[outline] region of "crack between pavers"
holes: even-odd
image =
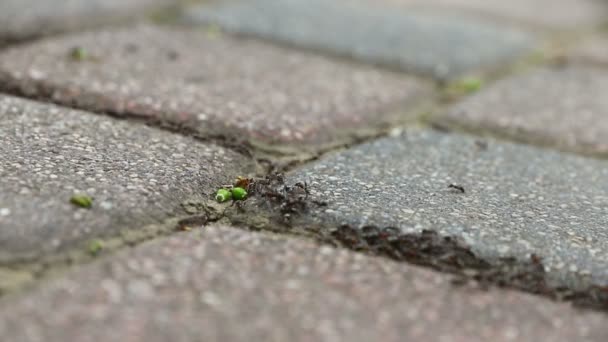
[[[295,150],[285,152],[273,146],[244,140],[236,135],[200,133],[193,129],[160,119],[152,119],[133,112],[125,111],[99,110],[78,104],[78,100],[62,101],[54,100],[53,95],[56,91],[52,85],[36,84],[23,85],[17,83],[0,85],[0,90],[12,95],[55,104],[69,108],[81,110],[151,125],[164,130],[192,137],[203,142],[210,142],[246,155],[264,164],[274,159],[272,169],[266,168],[266,172],[258,173],[259,176],[274,171],[286,171],[300,165],[317,159],[325,154],[389,136],[387,130],[380,129],[348,142],[296,152]],[[521,142],[542,147],[555,147],[551,141],[539,141],[508,133],[487,129],[476,129],[464,124],[449,122],[445,125],[434,117],[438,111],[434,109],[433,114],[421,115],[415,121],[424,127],[435,128],[445,131],[452,130],[484,137],[489,137],[508,141]],[[515,73],[542,65],[550,65],[556,62],[553,58],[538,54],[544,51],[553,49],[549,45],[555,44],[556,38],[546,40],[548,45],[522,56],[510,63],[486,71],[478,70],[476,74],[482,73],[484,81],[492,83]],[[176,24],[172,18],[181,12],[185,4],[209,1],[207,0],[181,0],[180,2],[162,9],[149,11],[142,18],[162,23]],[[391,70],[404,74],[408,74],[404,70],[392,68],[386,65],[360,61],[340,54],[336,55],[323,51],[322,55],[352,64],[374,65],[379,68]],[[448,94],[444,93],[432,100],[432,105],[443,110],[448,106],[470,94],[464,93],[456,94],[449,100],[439,98]],[[459,80],[438,80],[424,76],[417,76],[421,79],[434,82],[437,87],[445,90]],[[557,145],[559,151],[577,153],[593,157],[604,158],[608,157],[608,153],[593,153],[582,150],[562,149]],[[48,36],[34,36],[23,39],[14,40],[15,44],[28,43]],[[162,13],[171,13],[171,18],[154,18]],[[262,41],[269,40],[261,37],[245,35],[249,38]],[[313,54],[315,49],[295,47]],[[285,43],[271,39],[274,45],[285,45]],[[402,123],[394,123],[390,125],[402,127],[408,126]],[[68,34],[70,32],[59,32],[51,35],[56,36]],[[233,32],[229,34],[238,36],[243,34]],[[33,93],[26,88],[37,88]],[[10,80],[10,75],[4,75]],[[108,25],[98,25],[103,27]]]
[[[453,133],[464,134],[474,136],[481,138],[489,138],[499,142],[520,144],[533,147],[550,150],[577,156],[581,156],[601,160],[608,160],[608,149],[598,150],[596,145],[592,143],[578,142],[579,146],[573,146],[559,140],[547,134],[540,132],[532,132],[521,130],[507,130],[497,127],[477,127],[473,124],[454,119],[450,119],[443,117],[430,117],[426,119],[429,127],[434,128],[446,133]]]
[[[441,236],[435,231],[425,230],[420,233],[402,234],[399,228],[369,225],[359,228],[348,225],[310,225],[301,220],[304,212],[285,220],[284,216],[276,213],[276,206],[271,204],[267,211],[258,209],[248,210],[246,205],[220,204],[210,199],[199,201],[183,201],[182,208],[190,215],[166,219],[160,224],[154,224],[138,229],[129,229],[119,236],[100,238],[105,248],[98,253],[84,248],[78,250],[74,249],[35,261],[14,262],[9,265],[0,265],[0,274],[6,275],[5,284],[11,284],[12,288],[0,289],[0,297],[22,293],[48,279],[64,275],[67,270],[84,265],[100,257],[107,258],[127,248],[132,248],[154,239],[213,224],[222,224],[253,231],[267,231],[281,235],[310,239],[322,244],[349,249],[353,251],[429,268],[453,276],[452,283],[457,287],[474,281],[483,289],[494,287],[521,291],[557,301],[569,302],[580,308],[608,312],[608,287],[589,285],[577,289],[552,283],[549,279],[540,257],[533,255],[526,261],[509,258],[490,260],[477,256],[465,243],[456,237]]]
[[[474,280],[484,284],[512,288],[546,296],[555,299],[563,299],[596,307],[608,311],[607,291],[600,289],[586,291],[552,288],[545,283],[543,265],[518,262],[514,260],[505,260],[493,265],[476,257],[469,251],[452,242],[449,238],[432,237],[427,233],[395,238],[400,243],[406,242],[410,246],[401,251],[393,246],[396,242],[380,247],[370,244],[369,236],[360,236],[352,241],[352,236],[357,231],[347,227],[329,228],[325,230],[337,232],[335,236],[321,234],[324,230],[310,227],[297,229],[276,223],[274,219],[257,214],[238,219],[213,201],[195,203],[189,203],[191,215],[180,219],[168,219],[170,227],[150,234],[133,229],[128,231],[141,235],[137,240],[129,241],[120,236],[100,239],[105,247],[102,255],[109,255],[128,246],[135,246],[145,241],[168,235],[176,230],[183,230],[189,226],[197,226],[224,221],[233,226],[246,228],[252,230],[266,230],[289,235],[304,236],[325,243],[342,246],[351,249],[429,267],[461,277],[463,281]],[[107,115],[115,118],[143,123],[157,128],[192,137],[201,142],[210,142],[242,154],[256,161],[259,167],[256,174],[264,176],[276,172],[287,172],[322,157],[323,155],[389,136],[391,132],[387,130],[321,151],[303,158],[296,158],[285,160],[264,154],[246,141],[235,143],[234,139],[219,135],[211,136],[203,136],[191,129],[170,124],[161,120],[150,120],[140,115],[127,112],[119,113],[92,111],[84,106],[72,105],[66,106],[65,102],[50,101],[59,105],[70,108],[90,111],[97,115]],[[30,287],[25,285],[37,283],[53,274],[61,273],[70,266],[82,265],[93,259],[95,255],[83,250],[72,249],[70,251],[32,260],[12,262],[8,265],[0,265],[0,270],[4,267],[16,275],[12,279],[26,279],[10,283],[19,284],[18,288],[0,290],[0,295]],[[32,96],[21,90],[17,91],[12,90],[11,94],[32,99],[48,101],[52,94]]]
[[[234,30],[228,30],[213,22],[194,24],[179,21],[169,23],[173,25],[186,28],[212,26],[220,30],[221,33],[229,35],[233,37],[255,41],[276,46],[290,50],[298,51],[305,54],[310,54],[324,57],[339,63],[357,66],[371,66],[385,71],[403,75],[407,75],[422,80],[434,83],[436,85],[442,85],[448,83],[473,72],[491,75],[502,73],[529,57],[526,53],[515,58],[513,62],[500,63],[497,65],[484,65],[473,71],[466,72],[450,77],[445,77],[428,70],[419,70],[414,67],[405,67],[397,61],[391,60],[374,60],[358,57],[349,52],[345,52],[329,50],[321,47],[309,46],[305,46],[280,38],[263,36],[256,33],[251,33]]]
[[[228,30],[213,22],[198,24],[193,24],[177,20],[168,20],[160,23],[184,27],[200,27],[211,26],[231,36],[252,40],[306,53],[322,56],[340,63],[344,63],[352,65],[360,65],[371,66],[394,73],[411,76],[434,84],[440,87],[445,86],[471,75],[481,75],[486,81],[496,81],[522,69],[537,67],[541,65],[553,63],[555,58],[554,53],[557,46],[561,48],[574,44],[584,35],[588,35],[594,32],[593,27],[581,32],[568,32],[528,27],[529,31],[539,36],[539,46],[526,53],[521,54],[510,61],[504,61],[495,65],[486,65],[474,70],[468,71],[451,78],[444,78],[433,75],[428,72],[405,68],[397,63],[393,62],[364,60],[346,52],[332,51],[311,46],[304,46],[282,39],[267,37],[254,33],[249,33],[233,30]]]
[[[57,99],[58,94],[62,92],[51,83],[43,82],[31,82],[25,81],[23,85],[20,80],[13,77],[8,72],[0,71],[0,79],[5,80],[0,85],[0,92],[25,99],[36,101],[42,103],[53,104],[62,107],[86,112],[154,127],[166,131],[192,137],[204,142],[211,142],[223,147],[234,150],[244,155],[251,156],[253,148],[246,142],[236,136],[218,135],[209,134],[204,136],[193,129],[180,124],[176,124],[160,118],[156,118],[133,112],[126,110],[115,110],[104,108],[106,106],[95,104],[100,102],[111,101],[103,96],[94,94],[77,96],[72,98]]]
[[[28,45],[44,39],[62,36],[72,33],[71,31],[64,31],[60,30],[55,32],[35,33],[29,34],[17,37],[0,36],[0,51],[4,50],[9,49],[19,48],[21,46]],[[102,27],[110,25],[100,25],[96,27],[98,28]],[[124,21],[122,24],[125,25]]]
[[[149,114],[145,108],[140,112],[133,111],[126,108],[115,109],[110,105],[103,105],[98,103],[111,103],[111,100],[97,94],[84,94],[72,97],[61,97],[62,90],[51,83],[38,81],[33,82],[16,79],[8,72],[0,71],[0,79],[6,80],[0,84],[0,92],[5,94],[71,109],[109,117],[147,126],[188,137],[202,143],[211,143],[238,153],[257,162],[256,176],[265,176],[274,172],[285,172],[318,159],[325,155],[390,136],[393,129],[415,126],[419,126],[421,117],[427,115],[439,100],[437,91],[427,101],[421,101],[409,109],[404,109],[400,101],[379,111],[385,112],[389,118],[384,122],[374,123],[368,127],[355,128],[338,134],[334,141],[308,146],[298,146],[294,144],[264,142],[239,133],[230,134],[231,128],[220,123],[208,124],[204,129],[188,127],[188,122],[176,123],[161,117],[156,117],[157,113]]]
[[[489,259],[476,255],[466,243],[457,237],[441,235],[435,231],[425,230],[419,233],[402,233],[398,227],[382,227],[371,225],[356,227],[348,225],[333,225],[311,224],[302,218],[308,213],[304,212],[286,221],[275,206],[269,213],[261,213],[259,208],[249,209],[242,206],[238,208],[224,207],[222,214],[224,221],[235,227],[245,227],[251,230],[263,230],[285,235],[291,235],[313,239],[319,243],[348,249],[357,252],[433,269],[453,276],[452,282],[456,287],[473,281],[487,289],[494,287],[515,290],[535,295],[555,301],[571,303],[577,308],[594,310],[608,313],[608,286],[597,286],[582,276],[572,275],[577,278],[577,285],[566,285],[551,278],[545,270],[542,258],[532,254],[528,260],[522,260],[512,257]],[[217,203],[209,206],[216,207]]]
[[[569,145],[565,142],[541,132],[532,132],[519,129],[506,129],[496,126],[481,127],[478,122],[472,122],[449,117],[445,115],[452,106],[484,89],[471,92],[458,91],[459,82],[445,84],[440,90],[439,99],[434,108],[425,115],[419,117],[418,123],[422,127],[435,130],[447,134],[464,134],[482,139],[491,139],[501,143],[514,143],[579,156],[587,157],[602,160],[608,160],[608,149],[604,148],[598,151],[597,144],[579,141],[577,146]],[[549,67],[562,67],[570,62],[564,62],[560,56],[543,58],[542,62],[532,62],[528,65],[522,66],[520,70],[515,70],[508,74],[489,79],[480,79],[480,81],[489,83],[484,88],[508,76],[523,74],[540,66]],[[451,93],[455,87],[456,91]]]
[[[13,258],[6,262],[0,262],[0,271],[5,271],[7,285],[3,287],[0,282],[0,296],[23,292],[45,280],[54,276],[64,274],[66,270],[83,265],[101,256],[107,257],[127,247],[134,247],[146,241],[170,235],[176,231],[187,230],[192,227],[205,225],[215,222],[230,222],[222,209],[218,211],[214,201],[184,200],[181,204],[181,211],[191,215],[164,219],[161,223],[148,225],[139,229],[128,229],[116,235],[91,237],[87,240],[99,245],[93,253],[88,246],[69,247],[64,251],[22,258]],[[254,173],[262,177],[279,172],[287,172],[320,158],[324,155],[389,136],[392,125],[385,129],[375,129],[372,134],[353,134],[346,143],[336,144],[312,153],[304,153],[289,155],[273,154],[246,141],[235,142],[236,139],[222,135],[203,135],[191,129],[159,120],[150,120],[137,114],[121,112],[97,111],[73,104],[67,105],[61,101],[53,101],[50,87],[47,95],[33,95],[19,88],[12,88],[7,92],[7,85],[0,85],[7,94],[31,100],[42,101],[77,110],[85,110],[95,115],[106,115],[115,119],[132,121],[152,126],[158,129],[191,137],[197,141],[215,144],[245,156],[255,162]],[[269,223],[263,220],[245,228],[253,230],[261,230]],[[280,234],[303,236],[303,232],[291,234],[284,231]]]
[[[186,214],[166,218],[159,222],[136,228],[124,229],[119,233],[106,236],[93,236],[82,242],[69,247],[62,251],[26,257],[14,258],[4,262],[0,261],[0,299],[6,296],[16,296],[42,285],[45,281],[64,276],[67,272],[97,260],[108,258],[126,249],[137,247],[149,241],[188,231],[200,227],[216,223],[229,223],[226,213],[226,207],[212,200],[189,199],[182,202],[178,210]],[[257,230],[255,226],[261,227],[269,222],[259,222],[246,229]],[[95,242],[95,248],[91,249],[91,242]],[[290,235],[303,235],[286,233]]]
[[[200,211],[195,214],[183,215],[167,218],[159,222],[136,228],[124,229],[120,233],[106,236],[93,236],[62,251],[21,258],[14,258],[5,262],[0,262],[0,298],[9,295],[16,295],[32,288],[47,280],[64,275],[68,271],[87,264],[95,260],[109,257],[123,250],[136,247],[146,242],[171,235],[182,231],[189,230],[189,227],[201,226],[213,223],[221,219],[221,215],[209,215],[210,211]]]

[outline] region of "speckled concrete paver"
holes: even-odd
[[[27,342],[122,340],[127,341],[383,341],[605,341],[608,337],[605,317],[597,313],[579,312],[566,305],[515,292],[494,290],[482,291],[472,284],[454,288],[448,276],[411,266],[348,251],[316,246],[310,242],[220,227],[211,228],[152,242],[78,270],[21,298],[6,298],[0,306],[0,336],[4,340]]]
[[[52,33],[62,32],[105,24],[111,24],[136,18],[145,15],[147,11],[158,10],[176,4],[177,0],[132,0],[128,1],[120,0],[2,0],[0,4],[0,45],[5,41],[14,41],[46,35]]]
[[[352,1],[298,0],[243,0],[196,7],[186,12],[184,21],[192,23],[211,23],[219,25],[228,30],[273,39],[293,45],[353,57],[364,61],[386,65],[439,78],[454,77],[467,72],[496,66],[507,63],[528,52],[534,41],[529,35],[511,28],[497,27],[492,24],[454,16],[444,12],[418,11],[393,7],[382,1],[356,2]]]
[[[522,23],[551,29],[578,30],[598,26],[606,22],[608,18],[608,6],[605,1],[597,0],[562,0],[557,3],[553,0],[513,0],[509,1],[495,0],[385,0],[391,3],[402,5],[409,8],[423,8],[442,9],[453,12],[458,11],[465,13],[477,14],[495,19],[508,19],[516,23]],[[372,2],[373,0],[363,0]]]
[[[513,76],[490,86],[486,89],[450,108],[440,122],[444,121],[478,130],[488,130],[529,142],[546,144],[560,147],[566,150],[608,155],[608,122],[606,113],[608,112],[608,99],[605,95],[608,90],[608,70],[589,67],[572,67],[568,68],[542,69],[517,76]]]
[[[235,140],[246,140],[263,145],[277,143],[277,149],[288,145],[313,148],[351,141],[358,134],[366,134],[406,115],[408,111],[416,112],[417,104],[430,100],[431,91],[427,84],[411,77],[379,70],[368,66],[343,63],[258,42],[221,36],[200,30],[176,30],[148,27],[140,27],[133,29],[91,33],[44,41],[34,45],[9,51],[0,56],[0,87],[33,96],[44,97],[54,101],[92,110],[134,115],[192,130],[203,136],[222,136]],[[69,58],[69,50],[81,46],[90,58],[78,61]]]
[[[199,143],[194,140],[136,124],[87,113],[0,95],[0,134],[2,138],[0,174],[0,263],[33,258],[72,247],[95,236],[109,236],[127,229],[136,230],[147,224],[157,223],[171,216],[184,215],[180,208],[180,202],[193,198],[207,198],[220,185],[236,176],[253,172],[251,164],[245,157],[215,145]],[[79,208],[69,202],[74,193],[86,193],[94,198],[93,206],[89,209]]]
[[[579,154],[608,157],[608,67],[608,50],[601,26],[608,21],[608,3],[603,0],[244,0],[193,1],[187,0],[0,0],[0,299],[0,341],[410,341],[608,341],[608,316],[550,300],[556,298],[606,311],[608,303],[608,161]],[[271,186],[256,178],[244,203],[217,203],[212,194],[238,177],[262,172],[255,159],[290,170],[284,179],[271,172]],[[488,84],[453,103],[439,93],[439,85],[465,77],[482,77]],[[511,68],[544,47],[556,54],[543,62],[554,66]],[[93,197],[92,208],[82,208],[71,202],[74,193]],[[151,19],[158,16],[180,22],[180,26],[153,26]],[[429,119],[443,132],[410,127]],[[528,143],[523,145],[481,137],[487,134]],[[477,88],[476,79],[461,88]]]
[[[307,180],[314,200],[327,201],[328,207],[310,206],[310,212],[293,221],[295,226],[328,229],[346,224],[358,229],[369,226],[398,228],[392,234],[417,234],[424,230],[436,231],[442,236],[456,237],[482,259],[493,261],[499,258],[514,257],[521,261],[529,261],[532,253],[541,258],[550,280],[573,286],[580,285],[575,280],[588,277],[597,284],[608,284],[608,162],[590,159],[508,143],[477,141],[471,137],[454,134],[442,134],[429,131],[408,131],[401,137],[381,139],[325,158],[313,164],[305,166],[289,175],[288,183]],[[464,187],[465,193],[449,188],[450,184]]]

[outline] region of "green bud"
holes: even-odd
[[[75,205],[84,208],[90,208],[92,205],[93,200],[90,196],[86,195],[75,195],[71,197],[70,202]]]
[[[244,188],[238,187],[236,187],[231,190],[233,199],[236,200],[244,200],[247,196],[247,192]]]
[[[228,190],[223,188],[218,190],[215,199],[220,203],[222,203],[227,201],[231,199],[232,197],[232,193]]]

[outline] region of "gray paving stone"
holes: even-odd
[[[96,32],[43,41],[33,45],[8,51],[0,56],[0,87],[32,96],[49,98],[54,101],[92,110],[134,115],[192,130],[204,136],[224,136],[237,140],[248,140],[265,145],[276,143],[279,149],[289,145],[302,148],[350,142],[356,134],[366,134],[395,120],[402,120],[408,112],[415,112],[418,104],[429,100],[431,89],[429,85],[417,79],[376,69],[369,66],[343,63],[258,42],[208,34],[200,30],[176,30],[148,27],[139,27],[134,29]],[[75,46],[83,48],[90,56],[89,60],[78,61],[68,58],[68,52]]]
[[[309,213],[294,220],[294,225],[325,230],[347,225],[359,230],[369,226],[397,229],[393,234],[418,234],[427,230],[458,239],[480,258],[492,262],[502,258],[515,258],[521,262],[529,261],[532,253],[541,258],[551,285],[555,282],[577,288],[590,280],[599,285],[608,284],[608,162],[519,145],[489,141],[487,146],[471,137],[425,131],[408,131],[401,137],[383,139],[332,155],[289,175],[287,183],[308,180],[312,200],[327,201],[328,207],[311,206]],[[451,184],[464,186],[465,194],[447,187]]]
[[[253,341],[506,341],[605,341],[608,337],[606,317],[596,313],[577,311],[566,305],[515,292],[494,290],[484,291],[471,284],[456,288],[452,287],[449,276],[416,267],[342,250],[316,246],[310,242],[220,227],[209,227],[202,230],[148,243],[81,269],[21,297],[5,298],[0,304],[0,337],[5,341],[35,342],[42,341]]]
[[[237,175],[252,172],[252,166],[244,157],[223,148],[136,124],[87,113],[0,95],[0,134],[2,138],[0,174],[0,262],[7,263],[17,260],[29,259],[75,247],[93,237],[114,235],[126,229],[136,230],[147,224],[154,224],[175,215],[185,215],[180,210],[180,203],[185,200],[212,194],[216,188]],[[78,208],[69,201],[74,193],[86,193],[94,198],[93,206],[89,209]]]
[[[0,5],[0,44],[4,41],[15,41],[54,33],[80,29],[105,24],[110,24],[136,18],[151,10],[158,10],[176,4],[177,0],[132,0],[128,1],[118,0],[1,0]]]
[[[515,0],[511,1],[491,0],[387,0],[388,2],[405,6],[409,8],[422,8],[443,9],[449,11],[460,11],[464,13],[480,14],[492,18],[505,18],[516,22],[553,29],[577,30],[600,25],[608,21],[608,6],[605,1],[597,0],[561,0],[558,5],[554,0]]]
[[[375,1],[271,0],[237,1],[195,7],[187,12],[184,21],[192,23],[209,23],[219,25],[227,30],[273,39],[293,45],[347,56],[369,62],[387,65],[404,70],[442,78],[459,76],[460,74],[507,63],[529,51],[533,44],[533,38],[522,32],[511,29],[452,15],[444,12],[419,11],[389,6],[387,2]]]
[[[543,69],[506,79],[492,85],[448,110],[438,121],[444,121],[468,127],[475,130],[489,130],[522,140],[555,146],[566,150],[606,155],[608,151],[608,122],[605,115],[608,110],[608,99],[604,95],[608,90],[608,70],[596,68],[578,67]]]

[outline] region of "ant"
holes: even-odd
[[[306,210],[310,194],[310,190],[307,181],[299,181],[292,185],[286,185],[284,175],[280,173],[273,173],[261,179],[238,177],[234,185],[224,187],[231,189],[236,187],[245,189],[247,192],[247,197],[241,200],[233,200],[233,204],[240,208],[243,201],[253,196],[257,196],[265,200],[270,209],[272,207],[278,208],[285,219],[288,219],[292,214],[296,214]],[[326,206],[327,204],[323,202],[314,201],[312,202],[320,206]]]
[[[449,184],[448,187],[449,188],[457,190],[461,192],[461,193],[465,193],[465,188],[462,186],[453,184]]]

